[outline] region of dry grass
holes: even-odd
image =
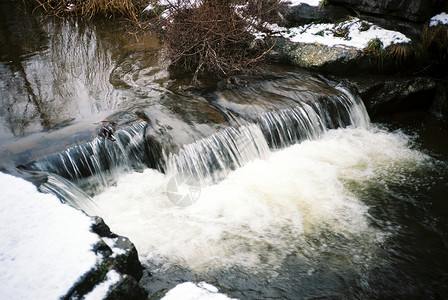
[[[67,0],[25,0],[38,8],[44,9],[47,13],[58,16],[74,15],[90,18],[100,15],[108,17],[115,16],[125,17],[137,21],[139,16],[145,5],[149,1],[141,0]]]
[[[422,51],[422,50],[421,46],[412,42],[411,43],[393,44],[389,46],[386,50],[386,57],[395,61],[396,65],[399,66],[403,65],[408,61],[412,59],[415,59],[419,57]]]
[[[437,55],[444,59],[448,59],[448,26],[443,25],[439,24],[431,27],[427,25],[424,30],[422,36],[422,40],[423,46],[426,51]]]

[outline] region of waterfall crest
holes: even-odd
[[[341,92],[336,95],[324,95],[318,100],[300,99],[284,108],[266,111],[253,118],[239,120],[237,125],[227,127],[207,137],[180,146],[176,153],[158,146],[147,133],[148,123],[142,122],[122,129],[116,132],[117,141],[114,142],[99,138],[38,160],[26,165],[30,169],[54,173],[75,183],[90,195],[95,194],[118,180],[119,174],[142,170],[149,167],[173,175],[177,173],[187,173],[202,182],[216,182],[226,177],[228,173],[257,158],[266,158],[271,150],[281,149],[305,140],[317,139],[330,129],[350,126],[368,128],[370,121],[364,105],[357,94],[353,93],[346,87],[340,84],[334,87]]]

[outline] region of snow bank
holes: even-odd
[[[92,250],[92,245],[98,242],[100,238],[89,230],[93,220],[81,212],[67,205],[62,204],[54,195],[40,193],[33,184],[24,180],[4,173],[0,173],[0,270],[0,282],[2,287],[0,291],[0,299],[58,299],[66,294],[78,279],[96,265],[98,258]]]
[[[448,25],[448,14],[444,12],[441,13],[435,16],[430,19],[430,27],[437,26],[439,23],[443,25]]]
[[[347,46],[356,48],[361,50],[365,48],[370,40],[378,38],[383,42],[383,49],[393,44],[409,43],[411,40],[401,33],[396,31],[388,30],[382,28],[369,22],[363,21],[357,18],[353,18],[349,20],[338,24],[325,23],[319,24],[310,24],[292,28],[279,27],[276,23],[267,27],[278,35],[282,36],[289,39],[293,42],[297,42],[311,44],[315,43],[320,44],[337,47],[342,47]],[[265,34],[255,33],[256,38],[263,38]]]
[[[223,294],[219,293],[217,288],[205,282],[201,282],[197,284],[190,282],[186,282],[178,285],[168,292],[161,300],[229,300],[232,299]]]
[[[321,0],[283,0],[280,2],[284,2],[289,4],[289,6],[297,6],[301,4],[306,4],[310,6],[314,6],[316,7],[320,5]]]

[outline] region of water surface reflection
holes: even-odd
[[[158,97],[163,90],[168,78],[163,59],[160,54],[157,37],[149,32],[137,39],[133,36],[125,33],[122,25],[109,22],[90,21],[88,27],[83,21],[57,19],[34,14],[25,14],[11,1],[3,1],[0,5],[1,34],[0,63],[0,124],[3,129],[0,134],[0,140],[52,128],[57,125],[62,125],[94,116],[100,112],[115,110],[128,107],[136,96],[143,98]]]

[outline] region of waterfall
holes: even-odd
[[[186,145],[176,154],[170,154],[167,165],[168,174],[174,174],[178,172],[190,174],[202,181],[209,179],[215,182],[220,179],[224,178],[230,171],[242,166],[249,161],[255,158],[266,158],[269,151],[268,146],[259,127],[254,124],[249,124],[237,128],[233,127],[229,127],[209,137],[197,141],[191,144]]]
[[[289,105],[285,108],[267,111],[249,120],[241,119],[237,125],[227,127],[209,136],[181,146],[178,152],[166,153],[145,133],[148,125],[145,121],[120,130],[115,134],[118,141],[114,142],[96,137],[91,141],[43,158],[28,164],[27,168],[56,174],[73,182],[92,196],[117,181],[120,174],[151,167],[171,175],[185,173],[202,182],[216,182],[226,177],[229,172],[236,169],[257,158],[266,158],[271,150],[281,149],[303,141],[317,139],[330,129],[350,126],[368,128],[370,121],[364,105],[358,96],[342,85],[337,85],[336,89],[342,92],[335,95],[326,95],[318,99],[297,99],[294,106]]]
[[[370,124],[370,120],[364,105],[359,97],[341,85],[335,87],[342,92],[342,95],[334,96],[329,96],[318,101],[298,103],[297,107],[284,109],[276,111],[267,112],[259,116],[258,123],[262,130],[271,149],[280,149],[300,142],[304,140],[311,140],[316,139],[328,130],[343,127],[349,126],[369,128]]]
[[[239,128],[229,127],[211,136],[183,146],[179,153],[170,155],[167,162],[169,175],[179,172],[192,175],[201,181],[208,180],[215,182],[225,177],[230,171],[242,166],[249,161],[258,158],[265,158],[270,150],[281,149],[305,140],[313,140],[318,138],[328,130],[349,126],[366,128],[370,127],[370,120],[364,105],[359,97],[343,86],[339,84],[336,88],[343,94],[335,96],[329,96],[313,102],[300,102],[295,107],[266,112],[258,116],[255,123],[247,125],[245,120]]]
[[[83,144],[72,147],[62,152],[48,156],[30,163],[26,167],[33,170],[45,171],[56,174],[73,182],[90,193],[94,193],[103,188],[108,186],[117,179],[120,173],[141,169],[147,166],[148,161],[146,148],[145,135],[146,123],[142,122],[118,131],[116,134],[116,142],[97,137],[91,141]]]
[[[41,184],[39,188],[42,192],[47,193],[53,194],[59,198],[63,203],[66,203],[74,207],[93,214],[96,212],[96,206],[89,196],[76,185],[68,180],[57,175],[53,174],[52,175],[48,175],[47,182]]]

